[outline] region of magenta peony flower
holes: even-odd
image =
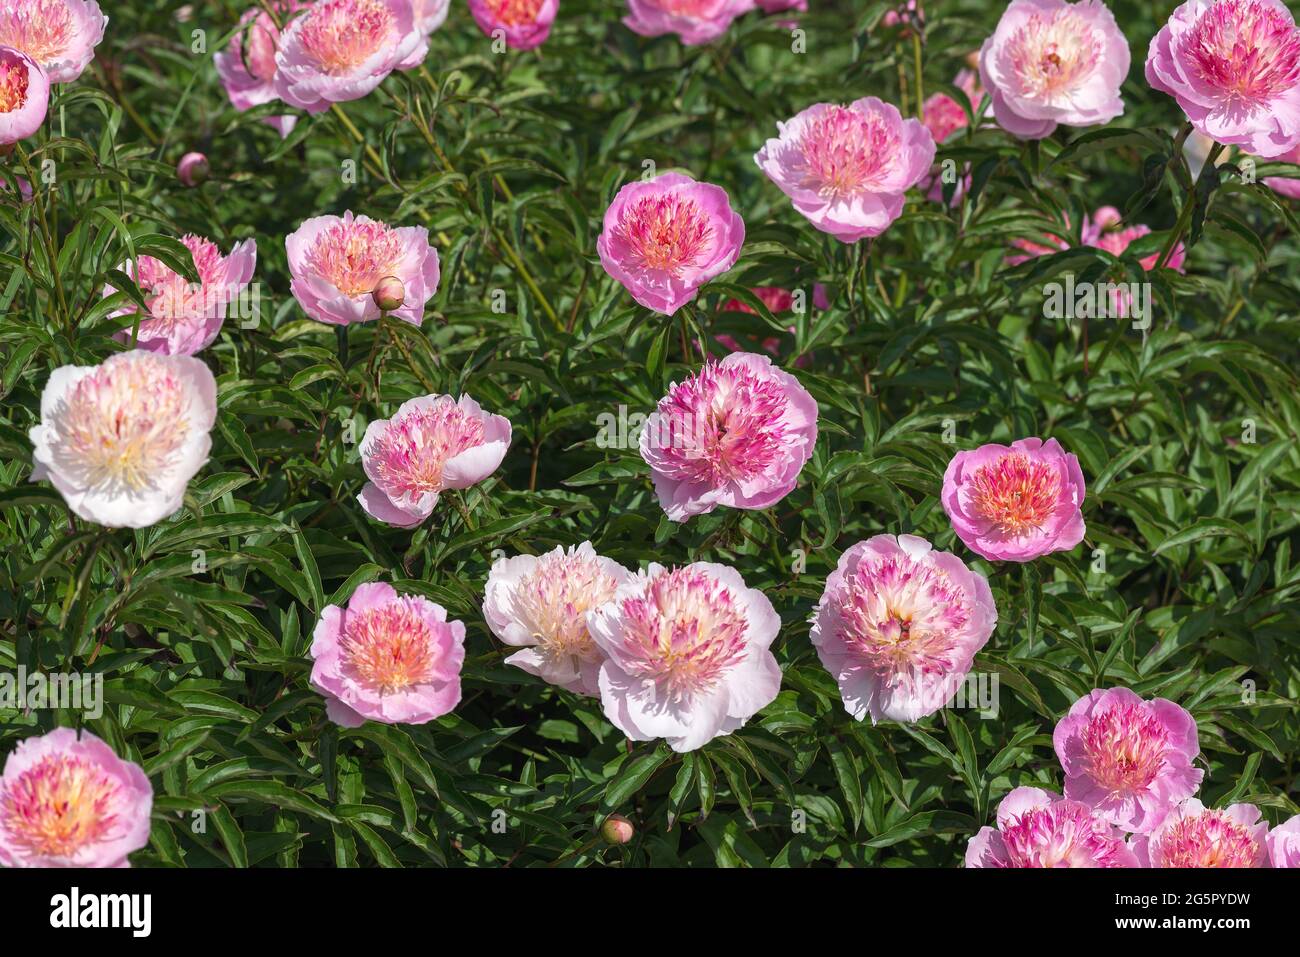
[[[264,8],[254,7],[244,13],[240,22],[243,29],[234,35],[225,49],[214,54],[215,66],[232,105],[241,112],[279,99],[275,84],[281,32]],[[274,0],[271,5],[282,23],[309,6],[301,0]],[[285,138],[298,122],[296,115],[287,114],[263,119]]]
[[[443,490],[468,488],[490,475],[501,464],[511,440],[511,424],[502,416],[486,413],[467,394],[457,401],[448,395],[428,395],[406,401],[391,419],[370,422],[360,447],[363,468],[369,480],[357,498],[365,511],[378,520],[397,527],[415,527],[429,517]]]
[[[627,0],[628,14],[622,21],[630,29],[643,36],[652,37],[672,33],[678,34],[683,44],[692,45],[708,43],[725,33],[736,17],[754,9],[754,0]]]
[[[1197,792],[1204,772],[1192,765],[1200,750],[1196,722],[1186,710],[1163,698],[1146,701],[1125,687],[1094,691],[1077,700],[1053,732],[1054,747],[1065,774],[1065,796],[1091,806],[1103,818],[1128,832],[1146,833],[1156,826],[1171,806]]]
[[[912,535],[878,535],[854,545],[842,555],[835,571],[830,575],[812,620],[810,637],[822,663],[838,683],[845,708],[856,720],[913,722],[942,708],[956,693],[972,666],[974,656],[987,642],[997,624],[997,611],[987,580],[950,553],[933,551],[930,542]]]
[[[51,83],[68,83],[78,78],[94,58],[96,46],[102,41],[108,18],[104,16],[95,0],[0,0],[0,46],[11,47],[28,55],[42,67]]]
[[[222,256],[217,246],[209,240],[187,234],[180,241],[190,250],[200,282],[194,285],[157,259],[142,255],[137,263],[124,263],[120,268],[134,280],[145,297],[150,312],[139,323],[137,348],[169,355],[193,355],[210,345],[218,336],[230,305],[248,285],[254,273],[257,253],[255,240],[249,239],[237,244],[228,255]],[[134,304],[113,313],[114,317],[133,315],[139,311]],[[118,341],[130,342],[132,330],[127,327],[114,335]],[[109,296],[118,290],[106,285],[104,295]]]
[[[1286,5],[1279,0],[1189,0],[1178,7],[1150,43],[1144,74],[1152,87],[1173,97],[1196,129],[1219,143],[1235,145],[1259,156],[1275,158],[1300,144],[1300,31]]]
[[[1137,859],[1117,830],[1083,804],[1039,788],[1019,786],[1004,797],[997,811],[997,828],[984,826],[969,842],[965,862],[966,868],[1130,868],[1138,866]]]
[[[283,101],[312,113],[324,112],[333,103],[360,99],[375,89],[394,69],[409,69],[419,65],[427,54],[428,38],[416,22],[412,0],[318,0],[289,24],[283,32],[276,55],[275,92]]]
[[[794,377],[773,365],[769,356],[735,352],[720,361],[710,359],[697,374],[672,387],[648,419],[640,437],[640,454],[650,467],[658,500],[670,520],[680,522],[720,506],[761,510],[775,504],[794,488],[800,471],[812,453],[817,434],[817,404]]]
[[[872,96],[845,106],[822,103],[807,108],[785,123],[778,123],[779,138],[769,139],[754,157],[758,166],[791,200],[796,209],[818,229],[848,243],[881,234],[902,212],[905,192],[926,177],[935,157],[935,144],[928,130],[918,119],[903,119],[897,108]]]
[[[559,7],[559,0],[469,0],[470,12],[482,32],[490,37],[500,30],[507,44],[514,49],[529,50],[540,46],[548,37]]]
[[[780,619],[763,593],[747,587],[736,569],[714,563],[698,562],[671,570],[657,564],[627,579],[618,589],[613,600],[588,613],[588,631],[606,658],[599,671],[599,688],[605,717],[631,739],[642,741],[663,738],[678,752],[694,751],[716,737],[736,731],[778,695],[782,674],[770,647],[780,628]]]
[[[46,734],[24,739],[7,758],[0,782],[0,865],[16,868],[129,868],[128,855],[148,844],[154,790],[139,764],[120,759],[106,743],[88,731],[58,728]]]
[[[941,91],[928,97],[923,104],[922,121],[936,144],[941,144],[958,131],[968,126],[969,122],[966,112],[956,100]],[[954,80],[954,84],[966,94],[974,110],[978,112],[985,95],[977,76],[972,70],[962,68]],[[930,201],[943,202],[944,184],[938,171],[932,171],[921,185]],[[956,182],[952,197],[952,205],[959,205],[962,196],[972,183],[968,163],[963,167],[961,178]]]
[[[522,555],[494,562],[486,586],[483,607],[484,616],[493,633],[505,644],[522,648],[504,661],[564,689],[591,696],[599,696],[598,675],[604,657],[587,630],[587,612],[613,599],[617,589],[631,574],[615,561],[598,556],[588,541],[566,550],[560,546],[542,556]]]
[[[30,136],[38,130],[44,121],[48,110],[49,96],[49,81],[44,71],[31,57],[10,47],[0,45],[0,146],[7,146]]]
[[[1300,815],[1295,815],[1282,824],[1269,830],[1266,836],[1266,843],[1269,853],[1269,861],[1272,868],[1300,868]]]
[[[1065,453],[1055,439],[1024,438],[1008,447],[990,443],[971,451],[959,451],[948,464],[942,484],[941,501],[957,535],[967,547],[985,559],[1024,562],[1052,552],[1074,549],[1086,532],[1081,510],[1086,490],[1077,456]]]
[[[104,526],[144,528],[179,511],[187,484],[207,460],[211,444],[209,434],[216,416],[216,384],[211,372],[201,361],[187,356],[169,356],[138,350],[111,356],[96,367],[63,366],[51,372],[41,397],[41,423],[29,431],[35,454],[31,481],[50,480],[75,515]]]
[[[286,241],[292,293],[309,317],[328,324],[342,325],[379,319],[381,312],[371,295],[380,281],[392,277],[403,282],[404,304],[389,314],[418,326],[422,323],[425,306],[437,291],[440,278],[439,258],[424,227],[394,227],[347,211],[342,218],[330,215],[308,218]]]
[[[422,724],[450,712],[460,701],[465,628],[460,621],[448,621],[445,608],[418,595],[402,595],[385,582],[359,585],[345,608],[326,605],[316,626],[310,651],[314,662],[309,683],[326,698],[327,718],[344,727],[358,727],[368,719],[390,724]]]
[[[1290,199],[1300,199],[1300,179],[1285,177],[1267,177],[1262,182],[1277,193]],[[1273,158],[1278,161],[1295,164],[1300,164],[1300,145]]]
[[[1131,842],[1140,867],[1169,868],[1261,868],[1269,866],[1268,824],[1261,819],[1259,808],[1249,804],[1234,804],[1224,809],[1206,809],[1198,799],[1189,797],[1172,808],[1150,833],[1136,835]]]
[[[1012,0],[991,36],[982,45],[979,60],[980,81],[991,96],[994,117],[1007,132],[1024,139],[1038,139],[1050,135],[1059,124],[1081,127],[1105,124],[1124,112],[1119,91],[1131,65],[1128,45],[1109,9],[1099,0],[1069,3],[1064,0]]]
[[[700,286],[730,269],[738,259],[745,233],[743,218],[733,211],[724,189],[677,173],[665,173],[649,181],[636,181],[622,187],[605,213],[597,250],[604,270],[623,285],[638,303],[661,314],[672,315],[684,304],[694,299]]]

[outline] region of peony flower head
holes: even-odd
[[[1122,215],[1114,206],[1102,206],[1089,216],[1085,215],[1081,228],[1081,245],[1102,249],[1116,256],[1121,255],[1133,241],[1150,233],[1150,228],[1144,224],[1122,225]],[[1006,258],[1007,265],[1016,265],[1037,257],[1051,254],[1071,248],[1069,241],[1054,235],[1044,234],[1039,242],[1018,238],[1011,241],[1013,247],[1021,251]],[[1184,271],[1186,253],[1185,244],[1178,242],[1165,266],[1180,272]],[[1157,251],[1138,261],[1147,272],[1155,269],[1160,255]],[[1117,290],[1117,294],[1126,294],[1121,290]],[[1070,223],[1066,217],[1066,227]]]
[[[800,296],[800,311],[807,311],[807,304],[802,302],[803,290],[792,291],[779,287],[753,287],[749,290],[775,315],[796,310],[796,295]],[[831,308],[826,288],[823,284],[817,283],[813,285],[812,307],[823,311]],[[721,312],[739,312],[753,315],[758,313],[752,307],[736,299],[727,299],[721,307]],[[715,336],[715,340],[732,352],[746,351],[734,337],[724,333]],[[775,357],[780,354],[781,339],[777,336],[767,336],[761,342],[762,348]],[[803,355],[795,360],[796,368],[804,368],[811,365],[811,356]],[[793,334],[797,327],[790,325],[787,330]]]
[[[329,215],[310,218],[286,239],[292,294],[309,317],[325,323],[339,325],[376,320],[382,315],[371,294],[380,281],[392,277],[403,282],[404,304],[389,314],[418,326],[422,323],[425,306],[437,291],[440,279],[439,259],[424,227],[394,227],[348,211],[341,217]]]
[[[842,555],[835,571],[830,575],[812,620],[810,637],[822,663],[838,683],[845,708],[856,720],[913,722],[942,708],[956,693],[971,668],[975,654],[986,644],[997,624],[997,612],[987,580],[950,553],[935,551],[926,539],[909,535],[878,535],[854,545]]]
[[[138,261],[124,263],[120,268],[136,282],[150,310],[139,321],[137,348],[169,355],[193,355],[210,345],[218,336],[230,305],[248,285],[255,271],[257,254],[255,240],[251,239],[236,244],[228,255],[222,256],[216,244],[192,234],[182,237],[181,242],[190,251],[199,279],[196,285],[151,256],[141,256]],[[114,313],[115,318],[140,312],[137,306],[131,305]],[[131,329],[127,327],[114,335],[118,341],[131,342]],[[118,291],[111,285],[104,288],[104,297]]]
[[[317,0],[301,15],[293,19],[281,35],[276,57],[275,94],[288,103],[312,113],[324,112],[333,103],[359,99],[369,94],[395,69],[410,69],[420,64],[427,53],[429,39],[416,22],[412,0]]]
[[[477,25],[486,36],[494,37],[499,30],[509,47],[521,50],[529,50],[540,46],[548,37],[559,7],[559,0],[469,0],[469,9]]]
[[[564,689],[591,696],[599,696],[598,675],[603,656],[587,630],[587,612],[613,599],[617,589],[631,574],[616,562],[598,555],[588,541],[566,550],[560,546],[541,556],[524,555],[499,559],[493,564],[485,589],[483,612],[491,631],[505,644],[522,648],[504,661]]]
[[[679,522],[721,506],[761,510],[775,504],[794,488],[800,471],[812,453],[817,434],[817,404],[793,376],[774,366],[768,356],[749,353],[734,353],[719,361],[710,359],[699,372],[671,388],[648,419],[640,437],[640,454],[650,467],[659,503],[671,520]]]
[[[941,501],[956,533],[967,547],[985,559],[1024,562],[1052,552],[1074,549],[1086,532],[1081,510],[1086,487],[1076,455],[1066,453],[1055,439],[1026,438],[1015,442],[1009,447],[990,443],[972,451],[959,451],[949,463],[942,484]]]
[[[940,91],[925,99],[921,119],[936,144],[941,144],[958,131],[967,127],[970,123],[965,109],[955,99]],[[985,97],[977,76],[972,70],[962,68],[954,80],[954,84],[966,94],[972,107],[977,113]],[[922,186],[928,199],[935,202],[943,202],[944,183],[940,175],[932,171]],[[962,196],[970,186],[971,178],[968,163],[955,186],[951,202],[954,206],[959,204]]]
[[[1100,816],[1125,831],[1145,833],[1153,829],[1171,806],[1195,793],[1205,773],[1192,765],[1200,750],[1196,722],[1186,710],[1165,699],[1144,700],[1127,688],[1096,690],[1078,700],[1053,731],[1053,744],[1065,774],[1065,796],[1092,806]]]
[[[397,527],[414,527],[428,518],[444,489],[465,489],[483,480],[501,464],[511,440],[511,424],[502,416],[486,413],[467,395],[457,400],[448,395],[428,395],[406,401],[391,419],[371,421],[360,446],[361,461],[368,481],[357,499],[365,511],[378,520]]]
[[[754,8],[754,0],[627,0],[628,14],[622,20],[629,29],[643,36],[652,37],[673,33],[677,34],[684,45],[696,45],[708,43],[724,34],[736,17]]]
[[[368,583],[357,587],[346,607],[326,606],[316,626],[310,651],[314,662],[309,683],[326,698],[327,717],[343,727],[358,727],[368,719],[384,723],[422,724],[450,712],[460,701],[465,628],[461,621],[448,621],[445,608],[418,595],[402,595],[387,583]]]
[[[675,752],[695,751],[714,738],[737,730],[778,695],[782,674],[770,647],[780,628],[780,619],[763,593],[747,587],[736,569],[712,563],[700,562],[671,569],[653,563],[645,571],[629,577],[617,590],[613,600],[588,613],[589,634],[606,658],[600,669],[598,684],[605,717],[631,739],[641,741],[665,738]]]
[[[790,11],[801,12],[808,12],[808,0],[756,0],[758,7],[765,13],[770,14]]]
[[[150,837],[153,789],[140,765],[120,759],[107,744],[90,732],[59,728],[44,735],[25,739],[7,758],[0,781],[0,865],[16,868],[36,867],[112,868],[129,867],[127,855],[145,846]]]
[[[279,99],[275,84],[281,30],[266,9],[256,6],[244,13],[240,20],[241,30],[232,37],[227,47],[213,55],[216,69],[232,105],[241,112]],[[302,0],[271,0],[270,4],[282,25],[309,5]],[[282,138],[287,137],[297,123],[297,117],[292,113],[263,119],[279,132]]]
[[[845,106],[823,103],[811,106],[784,123],[778,123],[779,137],[768,140],[755,156],[756,164],[791,200],[796,209],[818,229],[848,243],[881,234],[902,212],[905,191],[926,177],[935,156],[935,143],[929,131],[916,119],[903,119],[897,108],[872,96]]]
[[[95,48],[102,40],[108,20],[94,0],[0,0],[0,46],[7,46],[27,54],[41,66],[51,83],[68,83],[78,78],[94,58]]]
[[[1300,31],[1286,5],[1279,0],[1189,0],[1178,7],[1150,43],[1144,74],[1152,88],[1173,96],[1195,129],[1219,143],[1235,145],[1259,156],[1275,158],[1300,144]]]
[[[1275,192],[1290,199],[1300,199],[1300,178],[1280,177],[1266,177],[1262,182]],[[1275,157],[1276,161],[1300,165],[1300,145],[1299,145]]]
[[[1268,826],[1256,806],[1248,804],[1234,804],[1222,809],[1207,809],[1198,799],[1189,797],[1172,808],[1150,833],[1135,835],[1132,845],[1140,866],[1154,868],[1261,868],[1269,866]]]
[[[43,69],[30,56],[10,47],[0,45],[0,146],[7,146],[30,136],[38,130],[46,118],[49,101],[49,80]]]
[[[965,862],[966,868],[1130,868],[1138,866],[1135,856],[1114,827],[1092,812],[1088,806],[1039,788],[1020,787],[1009,792],[1000,804],[997,813],[997,829],[985,826],[969,842]]]
[[[1274,868],[1300,868],[1300,815],[1295,815],[1282,824],[1269,830],[1266,837],[1270,866]]]
[[[1038,139],[1050,135],[1059,124],[1082,128],[1106,123],[1123,112],[1120,90],[1130,67],[1129,47],[1110,10],[1099,0],[1082,0],[1074,4],[1063,0],[1012,0],[1000,20],[993,35],[986,39],[980,50],[979,65],[981,83],[991,96],[994,117],[1005,130],[1021,139]]]
[[[603,227],[596,246],[604,271],[623,285],[638,303],[661,314],[672,315],[684,304],[694,299],[701,286],[730,269],[738,259],[746,230],[742,218],[732,210],[726,191],[715,185],[697,182],[684,174],[664,173],[651,180],[630,183],[621,188],[604,215]]]
[[[188,482],[207,461],[216,413],[216,382],[205,364],[191,357],[161,355],[139,350],[113,355],[96,367],[64,366],[52,371],[41,397],[41,423],[29,430],[34,449],[33,481],[49,479],[75,515],[107,527],[145,528],[175,513],[181,507]]]

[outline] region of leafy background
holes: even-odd
[[[749,15],[708,48],[639,38],[619,24],[620,3],[566,0],[551,39],[535,54],[494,55],[458,0],[421,73],[395,75],[366,100],[303,122],[288,140],[228,104],[210,59],[235,28],[243,3],[154,3],[111,4],[109,32],[89,73],[57,94],[46,129],[25,146],[32,167],[52,159],[58,180],[30,206],[0,201],[0,446],[0,667],[102,672],[108,704],[101,719],[51,712],[0,715],[0,753],[42,729],[83,722],[146,769],[157,792],[153,837],[137,865],[431,865],[958,866],[967,840],[1014,785],[1061,786],[1049,733],[1073,700],[1095,686],[1125,685],[1187,706],[1200,724],[1207,803],[1254,800],[1274,823],[1296,811],[1300,482],[1295,215],[1266,188],[1208,174],[1197,194],[1187,275],[1153,275],[1158,301],[1152,332],[1043,318],[1041,285],[1063,271],[1125,279],[1165,238],[1192,186],[1175,141],[1182,115],[1141,78],[1147,43],[1174,4],[1113,3],[1134,52],[1124,115],[1103,132],[1066,130],[1028,147],[991,128],[960,136],[939,154],[975,169],[971,195],[951,211],[913,192],[905,214],[879,241],[846,247],[812,230],[755,168],[751,156],[780,121],[808,104],[874,95],[915,108],[917,46],[879,23],[886,5],[813,0],[802,55],[776,20]],[[654,743],[629,746],[597,706],[508,667],[478,608],[492,553],[536,552],[586,539],[623,564],[709,560],[734,564],[781,612],[782,694],[743,730],[682,759]],[[230,323],[203,357],[219,378],[220,411],[211,460],[175,518],[140,532],[104,530],[71,517],[50,487],[27,483],[41,388],[54,367],[102,361],[129,291],[103,301],[99,292],[133,251],[190,263],[175,239],[190,230],[229,246],[255,236],[263,301],[257,329]],[[852,722],[809,644],[807,618],[841,551],[877,533],[918,532],[990,576],[1001,622],[975,667],[1002,684],[998,718],[950,709],[910,727]],[[719,511],[679,527],[664,520],[636,451],[597,447],[598,416],[642,412],[697,363],[685,336],[724,332],[750,346],[779,335],[782,358],[821,403],[821,438],[796,491],[767,512]],[[468,628],[463,704],[430,726],[337,729],[308,685],[310,634],[321,608],[373,579],[438,600]],[[607,201],[649,161],[724,185],[749,226],[742,260],[676,322],[642,310],[601,269],[593,248]],[[1088,483],[1086,544],[1027,566],[989,565],[961,548],[936,500],[944,465],[957,447],[1050,434],[1079,456]],[[413,533],[372,523],[353,500],[363,481],[354,438],[408,397],[465,391],[514,423],[515,441],[502,470]],[[422,328],[352,327],[345,334],[306,319],[289,294],[283,239],[306,216],[348,210],[432,230],[444,273]],[[1092,249],[1006,267],[1009,239],[1062,233],[1101,203],[1125,207],[1158,232],[1117,259]],[[945,87],[995,24],[1001,6],[970,1],[930,4],[920,57],[925,95]],[[749,285],[808,286],[826,283],[833,307],[791,319],[720,311]],[[181,189],[173,165],[190,148],[209,154],[215,177],[200,190]],[[631,844],[607,848],[595,829],[613,811],[637,825]]]

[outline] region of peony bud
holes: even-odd
[[[391,275],[380,280],[376,285],[372,293],[372,297],[376,305],[384,312],[390,312],[399,308],[404,304],[406,291],[403,282],[398,278]]]
[[[606,819],[601,828],[601,836],[608,844],[615,845],[628,844],[632,839],[635,832],[634,827],[630,821],[621,815],[615,814]]]
[[[197,152],[191,152],[184,155],[179,162],[177,168],[177,175],[183,185],[190,188],[198,186],[208,178],[210,171],[210,165],[205,155]]]

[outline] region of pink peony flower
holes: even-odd
[[[918,0],[906,0],[906,2],[898,5],[885,13],[881,21],[882,26],[889,28],[903,26],[905,36],[908,28],[914,24],[919,25],[924,25],[924,11]]]
[[[812,453],[817,434],[817,404],[795,377],[772,365],[769,356],[735,352],[720,361],[709,359],[699,372],[679,384],[673,384],[641,431],[640,453],[651,469],[658,500],[670,520],[679,522],[721,506],[745,509],[764,509],[776,503],[794,488],[800,471]]]
[[[596,245],[604,271],[621,283],[638,303],[661,314],[672,315],[684,304],[694,299],[701,286],[730,269],[739,256],[746,229],[742,218],[732,210],[725,189],[676,173],[664,173],[649,181],[632,182],[622,187],[604,215],[603,228]]]
[[[1054,747],[1065,774],[1065,796],[1092,806],[1101,817],[1128,832],[1150,832],[1173,805],[1197,792],[1204,772],[1192,765],[1200,750],[1196,722],[1186,710],[1163,698],[1146,701],[1125,687],[1094,691],[1077,700],[1053,732]]]
[[[416,26],[426,37],[437,31],[443,24],[447,18],[451,0],[413,0]]]
[[[795,310],[795,293],[780,287],[753,287],[749,290],[762,301],[774,315]],[[825,285],[816,282],[813,288],[813,306],[820,311],[831,308]],[[757,315],[754,309],[736,299],[728,299],[721,308],[721,312],[738,312]],[[732,352],[746,351],[732,335],[718,334],[714,339]],[[779,336],[767,336],[761,343],[763,349],[774,356],[779,355],[781,340]],[[811,364],[811,357],[803,354],[795,362],[796,368],[805,368]],[[793,334],[797,327],[790,325],[787,330]]]
[[[1085,216],[1081,228],[1081,245],[1103,249],[1117,256],[1121,255],[1135,239],[1150,233],[1150,228],[1144,224],[1121,227],[1122,215],[1114,206],[1102,206],[1090,216]],[[1011,245],[1024,253],[1007,256],[1007,265],[1016,265],[1037,257],[1051,254],[1071,248],[1069,241],[1054,235],[1044,234],[1040,243],[1016,237]],[[1180,242],[1175,247],[1165,267],[1184,272],[1186,253],[1185,246]],[[1156,267],[1160,255],[1157,251],[1138,261],[1147,272]]]
[[[8,46],[24,53],[41,65],[51,83],[68,83],[78,78],[94,58],[96,46],[102,41],[108,18],[104,16],[95,0],[0,0],[0,46]]]
[[[402,595],[385,582],[359,585],[345,608],[326,606],[316,626],[310,651],[314,662],[309,683],[326,698],[327,718],[344,727],[358,727],[368,719],[389,724],[422,724],[451,712],[460,701],[465,629],[460,621],[448,621],[445,608],[418,595]]]
[[[1266,836],[1266,843],[1269,853],[1269,861],[1272,868],[1300,868],[1300,815],[1295,815],[1282,824],[1271,829]]]
[[[802,12],[808,12],[808,0],[757,0],[757,5],[764,13],[768,14],[791,11]]]
[[[422,321],[425,306],[437,291],[440,278],[439,258],[424,227],[394,227],[347,211],[342,218],[330,215],[309,218],[286,239],[292,293],[309,317],[325,323],[339,325],[376,320],[381,314],[372,294],[380,281],[392,277],[403,282],[405,303],[390,315],[418,326]]]
[[[10,47],[0,45],[0,146],[7,146],[30,136],[38,130],[44,121],[48,110],[49,94],[49,81],[44,71],[31,57]]]
[[[1051,134],[1059,123],[1080,128],[1107,123],[1124,112],[1120,91],[1130,66],[1129,47],[1110,10],[1099,0],[1069,3],[1064,0],[1012,0],[1000,20],[993,35],[986,39],[980,51],[979,66],[981,82],[990,95],[995,118],[1006,131],[1023,139],[1039,139]]]
[[[88,731],[58,728],[46,734],[23,740],[7,758],[0,782],[0,865],[16,868],[129,868],[128,855],[149,843],[153,788],[139,765],[120,759],[106,743]]]
[[[1300,144],[1300,31],[1286,5],[1279,0],[1189,0],[1178,7],[1150,43],[1144,74],[1153,88],[1173,96],[1195,129],[1219,143],[1236,145],[1259,156],[1275,158]]]
[[[672,33],[678,34],[683,44],[692,45],[708,43],[725,33],[736,17],[754,9],[754,0],[627,0],[628,14],[622,21],[630,29],[643,36],[652,37]]]
[[[560,546],[541,556],[524,555],[499,559],[493,565],[486,585],[483,612],[491,631],[505,644],[522,648],[504,661],[564,689],[591,696],[599,696],[598,675],[604,657],[587,630],[587,612],[613,599],[617,589],[631,574],[616,562],[598,555],[588,541],[566,550]]]
[[[208,239],[186,234],[181,241],[191,253],[200,282],[194,285],[157,259],[142,255],[137,263],[123,263],[121,269],[133,279],[145,297],[150,312],[139,323],[137,348],[169,355],[193,355],[210,345],[218,336],[230,305],[247,286],[254,273],[257,253],[255,240],[249,239],[237,244],[228,255],[222,256],[217,246]],[[135,304],[114,313],[114,317],[133,315],[139,311]],[[131,328],[115,333],[117,341],[131,341]],[[109,296],[118,290],[106,285],[104,295]]]
[[[31,481],[50,480],[75,515],[104,526],[144,528],[179,511],[188,482],[207,461],[216,410],[216,384],[211,372],[201,361],[187,356],[169,356],[138,350],[111,356],[97,367],[63,366],[51,372],[41,397],[41,423],[29,431],[35,454]]]
[[[956,100],[941,91],[928,97],[923,104],[922,121],[937,145],[941,144],[958,131],[968,126],[969,122],[966,112]],[[954,84],[966,94],[974,110],[978,111],[985,95],[974,72],[967,69],[961,69],[954,80]],[[928,199],[935,202],[943,202],[944,183],[938,171],[932,171],[922,186]],[[953,190],[952,205],[959,205],[962,196],[970,186],[971,180],[968,163]]]
[[[1267,822],[1263,821],[1258,808],[1249,804],[1234,804],[1224,809],[1206,809],[1198,799],[1189,797],[1171,809],[1150,833],[1134,835],[1132,846],[1140,867],[1169,868],[1261,868],[1269,866]]]
[[[869,96],[844,106],[822,103],[807,108],[785,123],[778,123],[779,138],[769,139],[754,157],[758,166],[791,200],[796,209],[817,228],[847,243],[881,234],[902,212],[905,192],[925,177],[935,157],[935,144],[928,130],[916,119],[903,119],[896,107]]]
[[[529,50],[540,46],[548,37],[559,7],[559,0],[469,0],[470,12],[482,32],[491,38],[499,31],[509,47],[516,49]]]
[[[1278,177],[1268,177],[1263,180],[1264,184],[1280,195],[1293,199],[1300,199],[1300,178]],[[1300,144],[1299,145],[1273,158],[1279,162],[1300,164]]]
[[[34,194],[31,184],[25,177],[0,172],[0,193],[6,192],[13,193],[15,198],[23,205],[32,201]]]
[[[232,37],[226,48],[214,55],[215,66],[232,105],[241,112],[280,99],[276,90],[277,58],[282,32],[265,9],[254,7],[244,13],[240,21],[242,29]],[[271,5],[283,25],[294,15],[308,7],[302,0],[273,0]],[[296,125],[297,117],[292,113],[263,119],[266,123],[274,127],[284,139]]]
[[[1086,490],[1077,456],[1065,453],[1055,439],[1026,438],[1007,446],[988,444],[971,451],[959,451],[947,465],[940,499],[957,535],[967,547],[985,559],[1024,562],[1052,552],[1074,549],[1086,532],[1081,510]]]
[[[283,101],[312,113],[324,112],[333,103],[360,99],[375,89],[394,69],[412,69],[427,55],[428,39],[416,22],[412,0],[318,0],[288,25],[281,36],[276,56],[275,92]]]
[[[854,545],[842,555],[835,571],[830,575],[812,620],[810,637],[822,663],[838,683],[845,708],[856,720],[913,722],[942,708],[956,693],[972,666],[974,656],[987,642],[997,624],[997,612],[987,580],[950,553],[933,551],[930,542],[912,535],[878,535]]]
[[[1009,792],[1000,804],[997,813],[997,829],[985,825],[969,842],[965,862],[966,868],[1130,868],[1138,866],[1136,858],[1115,828],[1093,813],[1086,805],[1039,788],[1020,787]]]
[[[483,480],[501,464],[511,440],[511,424],[502,416],[486,413],[467,394],[457,401],[448,395],[428,395],[406,401],[391,419],[370,422],[360,447],[363,468],[369,480],[357,498],[365,511],[378,520],[397,527],[414,527],[428,518],[444,490],[467,488]]]
[[[719,735],[727,735],[742,727],[755,713],[775,699],[781,684],[781,670],[769,649],[780,628],[780,619],[763,593],[747,587],[736,569],[713,563],[699,562],[670,570],[656,564],[624,581],[611,601],[588,613],[588,632],[606,657],[599,674],[599,688],[605,717],[631,739],[641,741],[665,738],[675,752],[694,751]]]

